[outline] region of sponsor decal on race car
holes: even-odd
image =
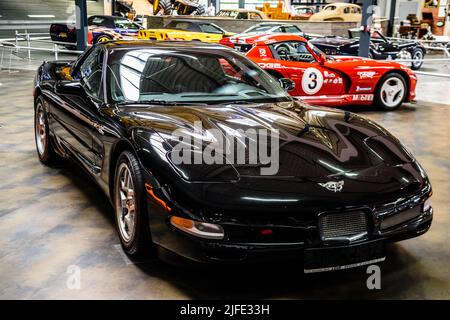
[[[357,72],[357,74],[360,78],[361,79],[373,79],[373,78],[377,73],[374,71],[359,71],[361,72]]]
[[[336,74],[325,70],[324,73],[324,77],[327,78],[335,78],[336,76]]]
[[[260,56],[263,57],[267,57],[267,53],[265,48],[260,48],[259,51]]]
[[[324,82],[326,84],[341,84],[343,83],[343,79],[341,78],[336,78],[332,79],[325,79]]]
[[[357,95],[352,95],[352,101],[373,101],[374,95],[372,94],[355,94]]]
[[[282,65],[279,63],[258,63],[259,66],[264,69],[281,68],[282,68]]]
[[[363,87],[357,86],[356,89],[356,91],[372,91],[372,87]]]

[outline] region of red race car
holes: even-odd
[[[300,36],[287,34],[260,34],[236,40],[229,38],[222,39],[220,43],[234,48],[245,53],[247,57],[255,62],[269,73],[278,79],[285,78],[291,79],[295,84],[290,86],[289,93],[312,104],[327,106],[360,105],[370,105],[375,103],[385,109],[390,110],[396,109],[404,102],[412,102],[415,98],[416,76],[407,66],[391,61],[379,61],[359,57],[327,56]]]

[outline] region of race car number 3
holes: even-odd
[[[305,93],[309,95],[311,95],[315,94],[320,91],[322,87],[324,79],[323,80],[323,75],[320,70],[319,70],[315,68],[309,68],[304,71],[302,78],[302,88]]]

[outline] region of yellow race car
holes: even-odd
[[[138,33],[138,39],[163,40],[178,40],[197,41],[218,43],[222,38],[232,36],[234,33],[227,32],[215,24],[198,20],[188,20],[176,19],[167,24],[164,28],[158,29],[152,29],[140,30]]]

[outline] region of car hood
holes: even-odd
[[[299,204],[315,207],[319,202],[325,206],[346,205],[360,205],[370,197],[373,201],[400,198],[411,192],[423,187],[426,175],[398,140],[377,124],[352,113],[308,107],[299,102],[277,104],[186,106],[127,106],[114,111],[131,134],[140,158],[145,167],[159,175],[158,179],[174,182],[171,189],[177,199],[188,198],[187,203],[198,203],[200,208],[228,208],[232,210],[254,210],[263,207],[270,210],[282,206],[286,208],[298,208]],[[178,141],[172,137],[177,129],[192,135],[209,136],[212,129],[217,130],[227,137],[239,135],[237,129],[265,129],[271,132],[278,130],[280,134],[278,171],[271,175],[261,174],[261,163],[251,164],[177,164],[170,157]],[[194,132],[195,122],[202,124],[202,132]],[[342,190],[335,189],[336,184],[343,184]],[[245,147],[249,147],[248,142],[241,139]]]
[[[144,143],[146,148],[154,148],[154,138],[161,140],[160,149],[169,157],[174,148],[180,141],[174,136],[181,133],[189,137],[199,137],[203,139],[202,149],[221,139],[226,143],[233,139],[243,145],[248,155],[250,151],[250,143],[248,132],[263,130],[269,135],[279,134],[279,145],[277,149],[279,156],[279,170],[272,176],[305,178],[322,177],[361,171],[376,167],[381,164],[396,165],[412,162],[412,159],[397,140],[384,129],[376,124],[357,115],[345,112],[305,107],[300,102],[285,102],[287,103],[246,105],[232,104],[201,106],[133,106],[121,107],[118,115],[131,130],[138,131],[141,138],[139,143]],[[245,176],[261,176],[261,165],[233,164],[224,164],[237,173],[236,177]],[[184,178],[191,181],[203,181],[214,180],[217,176],[206,177],[201,171],[189,173],[191,165],[176,165],[172,163],[175,168],[185,174]],[[209,166],[205,165],[205,173]]]

